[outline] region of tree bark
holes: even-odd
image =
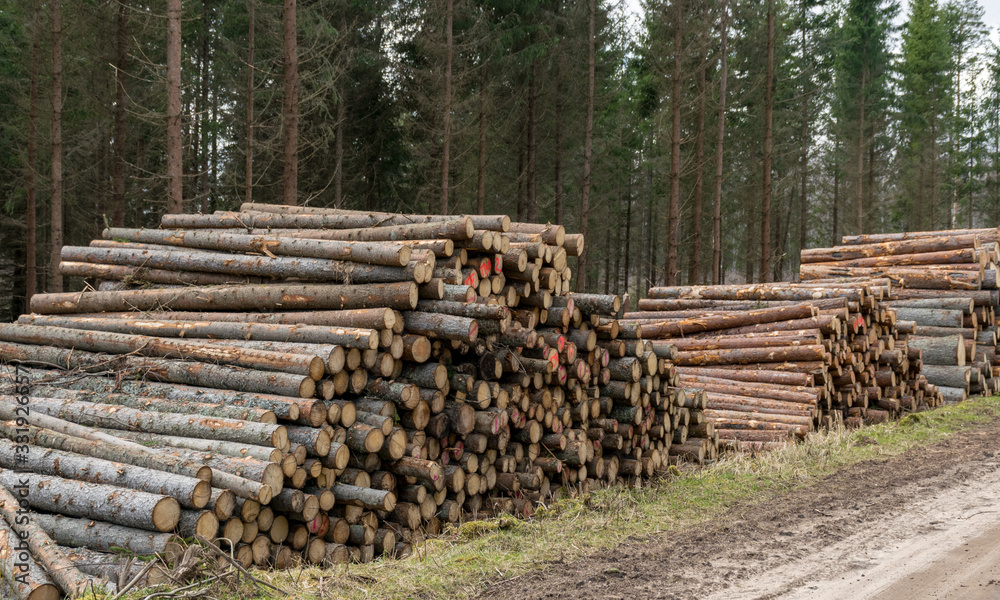
[[[761,250],[759,279],[763,282],[771,281],[771,213],[772,191],[772,158],[774,65],[775,26],[774,1],[768,0],[768,16],[767,60],[765,88],[764,142],[763,149],[763,191],[762,195],[760,245]]]
[[[449,214],[449,187],[452,97],[452,70],[453,48],[453,0],[446,0],[446,20],[445,33],[446,39],[444,75],[444,92],[442,131],[441,189],[440,206],[440,214],[445,215]]]
[[[176,500],[167,496],[138,491],[122,493],[122,489],[111,485],[85,483],[52,476],[36,476],[30,478],[27,500],[30,507],[54,513],[101,520],[120,525],[161,532],[171,531],[177,525],[181,510]],[[2,470],[0,474],[0,484],[11,490],[18,485],[23,476],[8,470]]]
[[[299,119],[297,26],[296,17],[296,0],[284,0],[284,32],[283,36],[284,70],[283,127],[283,151],[284,159],[283,182],[283,204],[298,205],[298,189],[297,185],[298,169],[298,123]]]
[[[728,3],[724,0],[721,7],[722,14],[720,23],[721,37],[720,52],[721,56],[718,123],[716,155],[715,195],[713,209],[713,284],[718,285],[722,284],[721,269],[722,264],[721,245],[721,205],[724,156],[726,89],[728,65],[727,66]]]
[[[801,0],[802,14],[801,46],[803,77],[800,142],[800,164],[801,174],[800,183],[799,228],[799,251],[806,249],[807,237],[808,213],[807,190],[809,146],[808,114],[808,106],[811,94],[808,88],[812,70],[805,67],[808,63],[807,50],[807,9],[806,0]]]
[[[671,77],[672,87],[670,104],[672,121],[671,132],[671,154],[670,191],[667,231],[668,236],[665,269],[666,286],[676,285],[679,236],[680,208],[680,176],[681,102],[681,57],[683,29],[681,0],[673,0],[674,18],[673,68]]]
[[[696,126],[695,171],[695,185],[693,203],[692,225],[693,229],[691,255],[688,278],[689,283],[694,284],[702,283],[702,213],[704,178],[705,113],[706,109],[706,86],[707,52],[703,48],[699,57],[698,86],[698,109]]]
[[[526,221],[533,223],[537,220],[536,158],[537,144],[536,136],[537,126],[537,93],[536,70],[534,60],[529,64],[528,75],[529,80],[528,93],[527,141],[526,190]]]
[[[11,324],[0,324],[0,337],[11,342],[71,348],[93,352],[103,352],[113,354],[135,354],[149,356],[184,358],[207,363],[218,363],[268,371],[305,375],[318,379],[323,375],[325,365],[320,357],[197,343],[197,340],[183,340],[132,334],[58,327]],[[131,327],[131,323],[124,322],[125,328]],[[108,328],[115,328],[113,323]]]
[[[241,310],[249,306],[265,309],[300,310],[326,309],[339,310],[362,308],[393,308],[399,310],[413,310],[418,300],[417,284],[409,282],[345,286],[316,284],[312,285],[285,284],[245,287],[216,286],[205,288],[160,289],[37,295],[32,302],[32,312],[43,314],[63,314],[138,310],[145,311],[165,309],[178,310]]]
[[[51,24],[52,40],[52,93],[51,104],[52,108],[51,131],[51,175],[50,228],[50,289],[56,293],[63,291],[63,279],[58,270],[59,256],[63,243],[63,183],[62,160],[63,148],[61,123],[62,115],[62,33],[61,0],[53,0],[52,5],[52,20]]]
[[[246,129],[245,133],[246,141],[244,191],[244,202],[253,203],[253,144],[254,140],[253,129],[254,120],[255,62],[254,56],[255,44],[255,10],[256,0],[247,0],[248,18],[248,46],[247,63],[248,75],[247,90]]]
[[[26,227],[25,304],[30,304],[31,297],[37,292],[38,277],[37,266],[37,190],[36,174],[37,154],[37,127],[39,68],[41,53],[40,43],[41,11],[41,0],[34,0],[30,78],[29,123],[27,143],[27,154],[26,185],[27,189],[26,210]]]
[[[108,461],[57,450],[28,445],[28,452],[17,452],[18,444],[6,439],[0,439],[0,466],[10,470],[56,476],[83,482],[98,483],[173,497],[183,506],[190,508],[202,508],[206,506],[211,494],[211,483],[194,478]]]
[[[595,0],[589,0],[588,53],[588,80],[587,103],[584,149],[583,180],[580,220],[580,233],[586,236],[589,225],[592,166],[595,87],[596,42],[595,37],[596,5]],[[579,258],[578,263],[577,289],[582,290],[587,288],[587,255],[585,251]]]
[[[479,105],[479,139],[477,173],[477,214],[482,215],[485,211],[485,186],[486,164],[486,87],[487,83],[486,72],[486,62],[480,66]]]
[[[859,235],[864,233],[865,224],[863,198],[864,165],[865,125],[866,91],[866,87],[867,69],[862,68],[861,88],[860,92],[861,100],[860,105],[858,149],[857,176],[856,205],[857,231]]]
[[[186,437],[196,437],[282,448],[287,444],[287,431],[284,425],[252,422],[218,417],[204,417],[194,414],[165,413],[82,401],[39,398],[32,398],[32,407],[52,416],[86,426],[139,431]]]
[[[352,261],[396,267],[407,266],[413,251],[406,245],[375,242],[370,243],[347,240],[322,240],[299,238],[278,237],[270,235],[248,235],[236,233],[207,231],[177,231],[146,229],[105,229],[104,236],[137,242],[206,250],[266,254]],[[435,224],[431,224],[431,231],[439,230]],[[466,229],[456,228],[464,233]]]
[[[3,587],[11,590],[17,600],[58,600],[61,596],[60,588],[54,583],[44,568],[30,553],[26,553],[26,560],[20,560],[19,555],[23,546],[23,542],[17,532],[11,528],[4,519],[0,518],[0,571],[3,581]]]
[[[32,519],[57,543],[63,546],[88,549],[100,552],[112,552],[125,550],[139,556],[146,556],[163,553],[168,549],[168,545],[177,541],[178,537],[168,533],[153,533],[148,531],[97,521],[64,516],[38,513],[32,515]]]
[[[182,0],[167,0],[167,76],[166,123],[167,201],[167,213],[183,213],[183,170],[181,117],[182,107],[181,95],[182,89],[181,75],[182,49]]]

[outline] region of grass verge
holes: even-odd
[[[505,518],[465,524],[439,539],[428,541],[416,556],[400,561],[385,561],[330,569],[304,568],[275,573],[259,572],[254,574],[290,592],[297,598],[319,599],[426,598],[466,598],[479,594],[487,584],[537,569],[554,560],[570,560],[591,552],[709,520],[741,502],[757,501],[788,490],[807,485],[846,466],[873,459],[883,459],[942,440],[968,427],[1000,418],[1000,398],[985,398],[906,417],[898,422],[849,431],[842,430],[812,434],[805,442],[758,456],[732,456],[704,469],[684,469],[674,476],[632,489],[616,487],[580,496],[559,499],[527,521]]]

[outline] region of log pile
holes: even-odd
[[[938,404],[938,391],[920,376],[921,352],[909,347],[906,336],[896,327],[895,314],[882,303],[892,290],[890,280],[879,280],[806,284],[789,283],[705,286],[654,287],[638,304],[639,311],[623,315],[622,337],[640,337],[676,366],[680,385],[703,388],[707,399],[707,416],[724,444],[741,449],[769,449],[819,428],[885,421],[907,412]]]
[[[93,286],[85,292],[37,295],[20,322],[0,325],[0,359],[19,365],[20,386],[6,382],[0,436],[27,447],[31,460],[22,462],[10,442],[0,443],[0,480],[30,471],[33,486],[87,490],[88,508],[33,504],[33,519],[62,546],[106,552],[114,545],[140,554],[163,553],[180,535],[221,539],[243,564],[283,568],[296,562],[327,564],[404,555],[450,522],[503,512],[527,514],[562,488],[580,490],[650,476],[677,460],[700,462],[717,456],[717,437],[703,393],[648,341],[621,332],[619,297],[572,293],[568,258],[582,252],[584,240],[559,226],[511,223],[507,216],[423,216],[247,204],[239,213],[165,216],[157,230],[109,229],[89,246],[64,248],[62,273],[85,277]],[[115,495],[143,500],[128,511],[104,500]],[[18,400],[30,407],[30,415],[13,414]]]
[[[1000,293],[997,289],[997,265],[1000,261],[1000,235],[996,228],[892,234],[872,234],[844,237],[842,246],[802,251],[801,278],[805,281],[849,277],[886,277],[894,282],[893,292],[884,304],[896,311],[899,329],[909,334],[909,347],[923,349],[923,373],[930,383],[937,385],[946,402],[959,402],[973,394],[992,394],[1000,391],[1000,373],[995,318]]]

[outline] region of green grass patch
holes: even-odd
[[[325,569],[308,567],[281,573],[253,572],[256,576],[293,593],[295,597],[312,599],[433,598],[464,598],[478,595],[487,584],[538,569],[548,563],[571,560],[600,549],[611,548],[631,539],[640,539],[712,519],[741,502],[762,501],[777,494],[809,484],[844,467],[864,461],[886,459],[917,447],[940,441],[961,430],[1000,418],[1000,398],[987,398],[912,415],[897,422],[850,431],[842,430],[812,434],[804,442],[757,456],[730,456],[704,469],[683,468],[668,478],[650,482],[640,488],[616,487],[556,500],[525,522],[511,517],[462,525],[438,539],[430,540],[409,559]]]

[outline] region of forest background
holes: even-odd
[[[0,320],[19,315],[31,293],[76,288],[53,271],[61,245],[85,245],[107,226],[156,227],[161,213],[236,209],[244,201],[403,212],[506,213],[518,220],[560,223],[587,236],[587,252],[573,273],[582,289],[642,296],[650,285],[793,279],[800,248],[836,244],[842,234],[1000,225],[1000,47],[976,0],[702,0],[0,0]]]

